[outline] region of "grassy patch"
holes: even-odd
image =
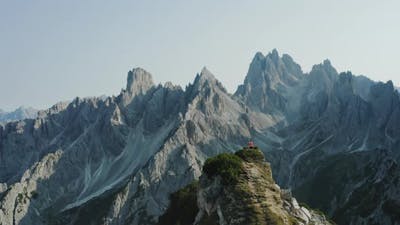
[[[33,199],[37,199],[39,195],[37,191],[32,191],[30,194],[31,198]]]
[[[209,178],[214,177],[218,175],[222,177],[222,182],[226,185],[235,184],[238,182],[240,174],[243,173],[242,159],[236,155],[227,153],[223,153],[217,156],[207,159],[203,167],[203,171]]]
[[[18,193],[17,198],[18,203],[21,204],[22,204],[22,203],[24,199],[24,195],[22,193]]]
[[[284,220],[278,215],[273,212],[269,209],[266,210],[265,218],[266,216],[266,221],[267,223],[265,224],[272,225],[285,225]]]
[[[239,156],[242,159],[248,162],[263,162],[265,159],[264,154],[256,147],[252,147],[254,148],[245,148],[236,152],[235,155]]]

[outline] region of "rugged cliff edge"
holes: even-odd
[[[207,160],[203,168],[203,173],[199,181],[195,182],[171,195],[171,202],[169,207],[165,214],[160,218],[159,225],[184,225],[193,224],[200,225],[217,224],[221,225],[250,224],[281,225],[285,224],[294,225],[318,224],[323,225],[331,224],[322,213],[299,205],[296,199],[292,197],[290,191],[281,189],[273,180],[270,164],[265,161],[263,153],[256,148],[239,150],[235,154],[225,153],[221,154]]]

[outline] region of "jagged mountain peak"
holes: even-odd
[[[279,62],[280,58],[278,51],[275,49],[273,49],[273,50],[264,56],[265,55],[261,52],[256,52],[256,54],[254,56],[251,64],[256,64],[261,63],[263,68],[264,67],[268,65],[265,64],[269,64],[271,63],[275,64]]]
[[[208,68],[204,66],[199,74],[198,73],[195,79],[195,83],[198,82],[199,82],[203,83],[208,81],[209,82],[213,82],[217,81],[217,80],[213,74],[207,69]]]
[[[322,64],[325,66],[332,66],[331,61],[329,59],[325,59]]]
[[[348,72],[341,72],[338,76],[337,82],[335,82],[334,86],[338,87],[341,90],[347,90],[348,94],[353,94],[355,87],[355,77],[351,72],[347,71]],[[349,97],[351,96],[346,96]]]
[[[392,81],[393,80],[388,80],[386,83],[386,85],[388,85],[390,89],[393,89],[394,91],[394,85]]]
[[[350,71],[346,71],[348,72],[341,72],[339,75],[339,82],[342,83],[352,83],[354,76]]]
[[[195,90],[200,91],[205,89],[205,87],[208,91],[208,89],[217,90],[217,89],[225,93],[227,93],[226,89],[219,80],[215,77],[213,73],[209,71],[206,67],[203,67],[200,73],[197,74],[193,83],[194,84],[189,86],[192,86]]]
[[[289,65],[293,64],[297,67],[298,67],[299,70],[302,70],[299,64],[296,63],[292,57],[288,54],[282,54],[282,57],[281,58],[285,65],[289,66]]]
[[[201,74],[204,75],[209,75],[213,76],[211,72],[208,70],[206,66],[204,66],[201,71]]]
[[[390,80],[385,83],[383,82],[379,82],[372,86],[371,89],[371,94],[374,96],[387,96],[394,93],[395,89],[394,88],[393,82]]]
[[[273,50],[264,56],[261,52],[257,52],[253,58],[252,62],[262,62],[264,68],[265,67],[279,67],[283,66],[286,67],[290,67],[294,66],[292,64],[296,66],[298,70],[301,70],[300,66],[296,63],[290,55],[285,53],[281,55],[279,53],[277,49],[273,49]]]
[[[151,74],[145,70],[139,67],[135,68],[128,72],[127,81],[127,86],[126,90],[132,94],[142,94],[144,93],[152,87],[154,86],[153,80]]]
[[[262,52],[256,52],[255,56],[254,56],[252,61],[258,61],[264,59],[265,57]]]
[[[274,49],[264,57],[261,52],[257,52],[254,57],[248,71],[247,75],[245,79],[245,83],[250,83],[255,84],[259,83],[263,76],[265,81],[273,85],[277,83],[281,83],[285,85],[293,85],[297,80],[302,78],[303,73],[300,66],[296,63],[294,61],[288,54],[284,54],[280,58],[278,51]]]
[[[171,90],[182,90],[182,87],[180,85],[176,85],[169,81],[164,84],[164,88]]]
[[[267,54],[265,58],[268,60],[269,59],[270,59],[274,62],[276,63],[280,60],[280,56],[278,51],[276,51],[278,50],[274,48],[272,51]]]
[[[311,75],[313,72],[324,71],[328,73],[331,73],[338,74],[337,70],[334,68],[330,60],[329,59],[325,59],[322,63],[314,65],[310,73]]]
[[[263,61],[267,60],[266,59],[277,62],[280,58],[279,53],[277,50],[278,49],[274,49],[270,52],[269,52],[265,55],[261,52],[260,51],[256,52],[256,53],[253,58],[252,62]]]
[[[277,110],[275,109],[283,110],[285,107],[286,101],[283,95],[287,93],[288,88],[297,85],[304,77],[301,68],[289,55],[285,54],[281,57],[276,49],[274,49],[264,57],[262,53],[258,52],[254,57],[249,67],[248,72],[245,78],[243,85],[240,85],[235,93],[235,96],[241,99],[250,106],[258,110],[269,113]]]
[[[64,102],[59,102],[55,104],[48,109],[44,110],[40,110],[38,113],[38,117],[40,118],[44,118],[49,115],[54,114],[55,114],[59,113],[67,108],[70,103],[70,101],[62,101]]]
[[[313,87],[319,87],[320,89],[324,89],[328,91],[331,89],[338,78],[338,73],[336,69],[334,68],[329,60],[325,60],[321,63],[313,66],[312,69],[307,77],[310,81],[310,85]]]

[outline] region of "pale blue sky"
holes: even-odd
[[[168,81],[185,86],[206,65],[232,93],[243,80],[251,60],[257,50],[266,53],[276,47],[280,53],[288,53],[307,71],[314,65],[328,58],[339,71],[349,70],[357,74],[364,74],[375,80],[393,80],[396,85],[400,85],[400,0],[338,0],[334,1],[314,0],[245,1],[233,0],[204,0],[200,1],[150,0],[137,1],[81,0],[0,0],[0,108],[9,110],[21,105],[46,108],[59,101],[72,99],[76,96],[116,95],[125,85],[127,71],[134,67],[142,67],[151,72],[156,83]]]

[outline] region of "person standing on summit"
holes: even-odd
[[[253,141],[249,141],[247,145],[248,149],[253,149],[255,146]]]

